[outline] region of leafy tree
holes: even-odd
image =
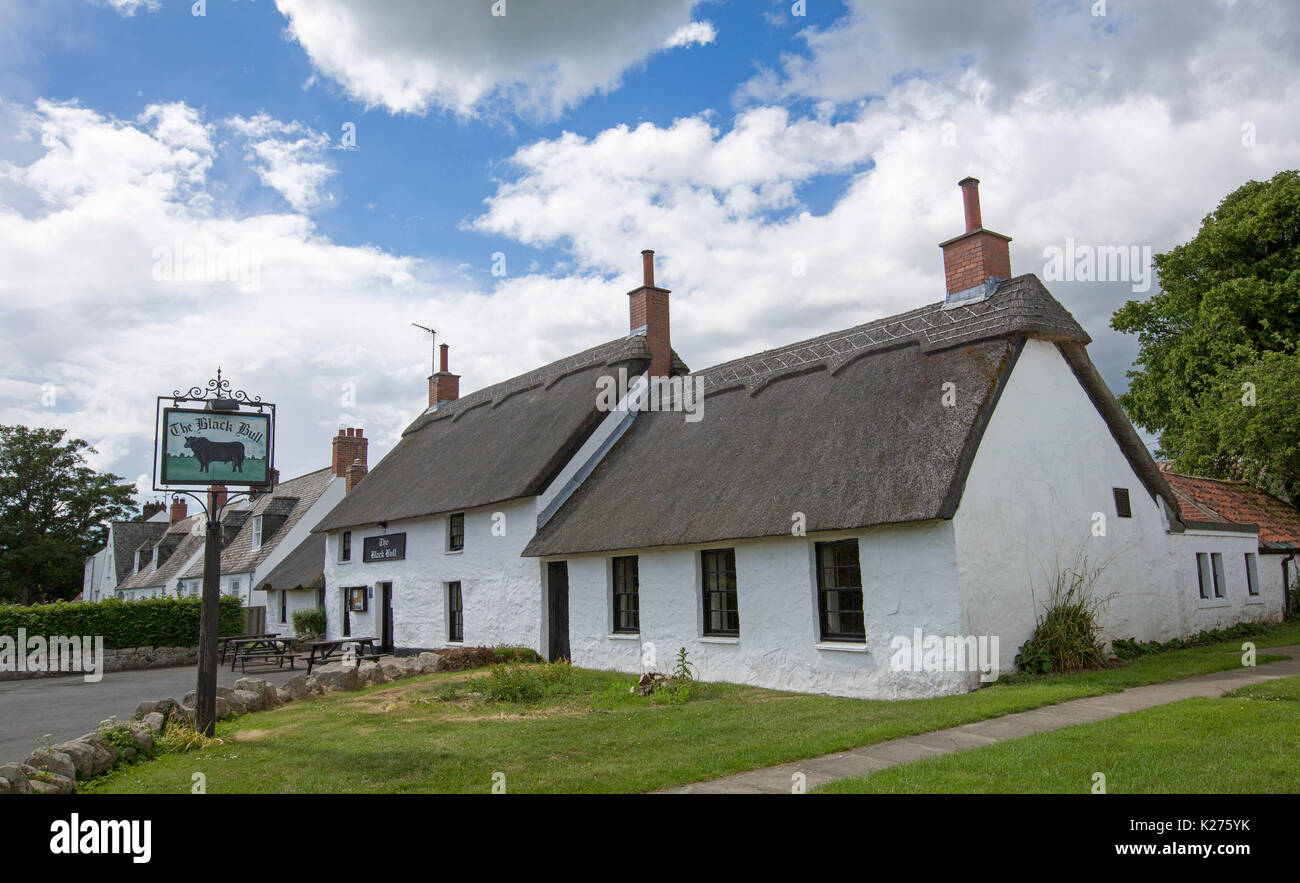
[[[131,485],[121,484],[121,476],[97,473],[85,464],[85,455],[95,453],[83,439],[65,440],[65,430],[0,425],[0,600],[25,604],[73,598],[82,586],[85,559],[106,543],[105,521],[124,518],[133,509]]]
[[[1221,477],[1243,478],[1295,500],[1300,493],[1300,383],[1296,382],[1300,341],[1300,171],[1282,171],[1266,182],[1251,181],[1231,193],[1206,217],[1194,239],[1154,258],[1161,289],[1147,301],[1129,301],[1114,314],[1110,324],[1118,331],[1138,334],[1140,347],[1127,392],[1119,400],[1137,423],[1160,436],[1160,455],[1170,458],[1179,470]]]

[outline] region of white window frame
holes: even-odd
[[[1227,587],[1222,553],[1216,552],[1212,552],[1211,558],[1214,592],[1214,600],[1225,600]]]
[[[1260,589],[1258,571],[1258,558],[1257,553],[1251,552],[1244,555],[1245,561],[1248,597],[1257,598],[1260,594]]]
[[[1196,556],[1199,596],[1200,600],[1211,600],[1212,583],[1209,553],[1197,552]]]
[[[263,544],[263,522],[261,514],[253,517],[252,534],[252,551],[259,551]]]

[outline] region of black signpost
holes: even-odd
[[[154,491],[172,492],[175,486],[206,486],[204,497],[183,489],[175,492],[196,498],[207,515],[196,693],[195,729],[210,737],[215,733],[218,655],[221,519],[224,508],[236,498],[246,496],[252,489],[270,487],[274,464],[275,405],[232,389],[218,367],[217,376],[204,387],[193,387],[184,393],[176,389],[171,396],[158,396],[154,465]],[[226,490],[231,486],[249,489],[230,495]]]

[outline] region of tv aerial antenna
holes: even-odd
[[[411,325],[430,334],[431,338],[431,375],[437,372],[437,360],[436,333],[435,329],[412,322]]]

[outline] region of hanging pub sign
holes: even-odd
[[[274,462],[275,406],[258,398],[250,398],[241,391],[232,392],[218,370],[217,380],[209,381],[206,389],[196,387],[184,394],[178,391],[171,396],[159,397],[159,420],[156,447],[156,486],[207,486],[211,485],[265,487],[270,484]]]
[[[368,537],[363,540],[363,563],[373,563],[387,561],[404,560],[406,536],[405,532],[378,536]]]

